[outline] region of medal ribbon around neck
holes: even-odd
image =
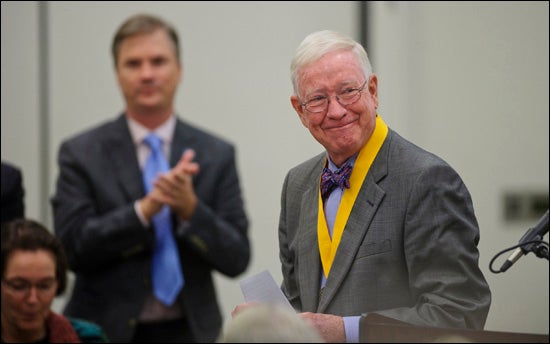
[[[350,179],[350,189],[345,189],[338,209],[334,225],[333,237],[331,241],[325,217],[322,198],[319,189],[318,222],[318,244],[324,273],[327,279],[346,224],[360,189],[371,165],[379,151],[388,133],[388,128],[380,116],[377,116],[375,129],[371,137],[359,153],[354,166]]]

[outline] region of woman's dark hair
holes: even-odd
[[[57,287],[56,295],[60,295],[65,291],[67,284],[67,273],[68,265],[65,253],[61,243],[49,230],[39,223],[33,220],[25,219],[16,219],[2,225],[1,232],[1,250],[2,272],[2,277],[4,277],[8,260],[13,252],[17,250],[30,251],[44,250],[53,253],[55,258]]]

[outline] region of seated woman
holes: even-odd
[[[87,342],[106,343],[108,339],[100,327],[90,322],[80,319],[72,319],[56,313],[51,310],[51,305],[55,297],[63,293],[67,285],[67,260],[61,244],[54,235],[43,226],[35,221],[23,219],[17,219],[2,225],[1,234],[1,255],[2,265],[1,300],[1,310],[2,342]]]

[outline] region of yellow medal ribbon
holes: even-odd
[[[346,224],[360,189],[371,165],[374,160],[388,133],[388,128],[380,116],[377,116],[375,129],[371,137],[359,153],[350,177],[350,188],[344,190],[335,221],[332,240],[331,240],[325,217],[322,198],[319,189],[318,234],[318,242],[323,269],[326,277],[328,277],[332,264]]]

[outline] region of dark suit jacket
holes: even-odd
[[[90,320],[100,325],[113,342],[130,341],[146,296],[151,290],[151,253],[154,237],[152,230],[142,225],[134,209],[134,202],[145,195],[141,172],[125,117],[121,116],[115,120],[101,125],[66,141],[61,144],[58,157],[59,173],[56,190],[52,202],[56,234],[64,244],[70,265],[76,276],[74,291],[65,309],[66,315]],[[171,167],[176,164],[185,148],[193,148],[196,152],[196,160],[200,165],[200,173],[194,177],[194,187],[199,199],[196,211],[189,223],[176,223],[174,230],[184,274],[185,284],[178,300],[197,341],[214,341],[219,332],[222,321],[212,277],[213,269],[233,278],[245,270],[249,262],[250,250],[247,234],[248,222],[243,205],[233,146],[178,119],[171,149]]]
[[[394,131],[390,130],[363,183],[345,228],[323,294],[319,293],[321,270],[317,237],[317,223],[319,182],[326,154],[322,153],[290,170],[286,177],[282,191],[279,236],[283,278],[283,290],[291,303],[297,310],[351,316],[373,312],[413,324],[420,325],[472,328],[479,329],[483,328],[489,309],[491,297],[489,287],[478,265],[478,250],[479,232],[470,194],[458,174],[443,160],[405,140]]]
[[[2,161],[1,164],[1,223],[3,224],[16,218],[25,217],[24,196],[23,177],[20,169],[13,165]]]

